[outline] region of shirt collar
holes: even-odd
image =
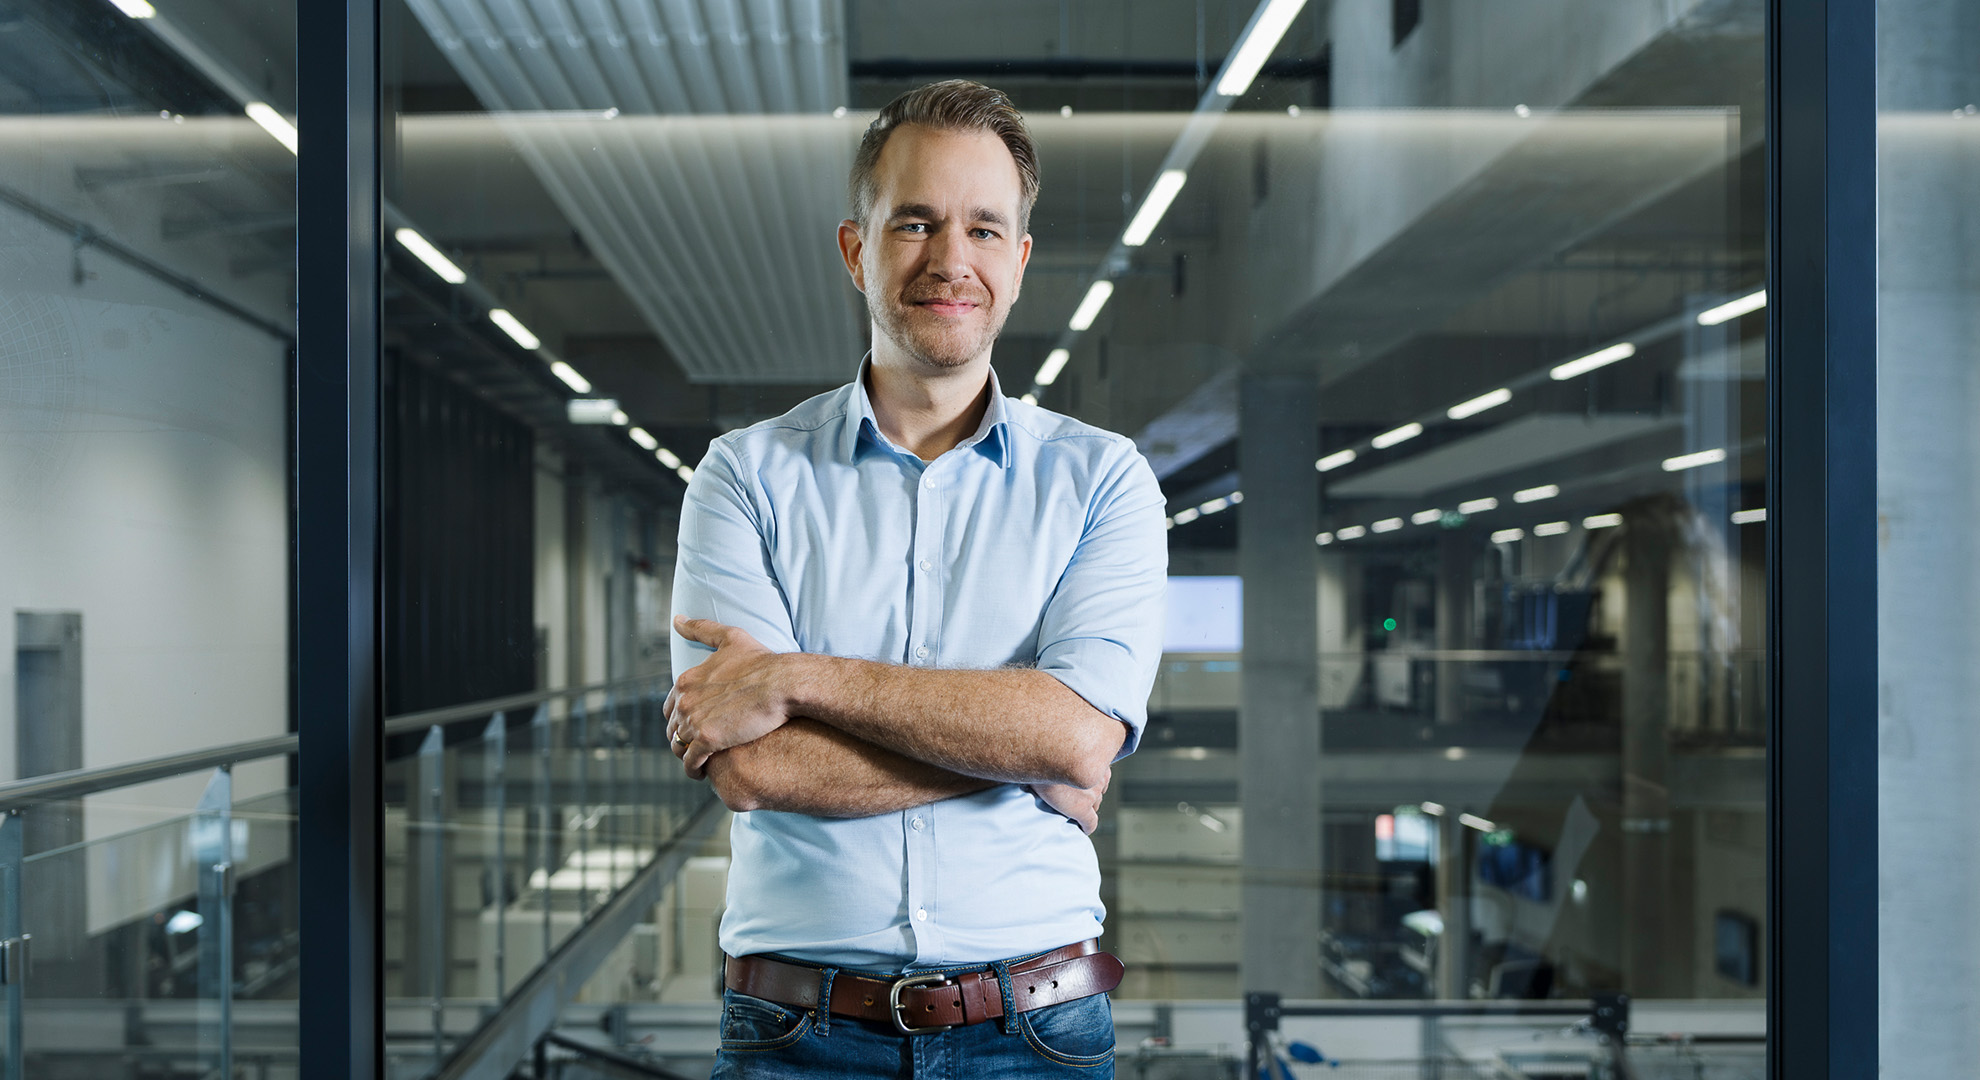
[[[975,448],[1005,469],[1011,466],[1009,419],[1006,400],[993,368],[989,374],[990,401],[976,431],[957,448]],[[845,460],[857,462],[863,438],[878,446],[888,445],[879,431],[865,382],[871,363],[870,351],[861,362],[848,404],[842,450]]]

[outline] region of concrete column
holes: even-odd
[[[564,480],[564,535],[566,622],[566,686],[581,686],[587,683],[586,645],[587,627],[586,612],[588,547],[586,479],[582,465],[567,457]]]
[[[1470,902],[1476,845],[1474,831],[1459,822],[1460,807],[1452,806],[1437,821],[1436,905],[1443,922],[1443,932],[1437,947],[1434,991],[1437,998],[1444,1000],[1462,1000],[1470,997]]]
[[[1439,564],[1435,598],[1436,646],[1441,652],[1470,648],[1469,631],[1473,578],[1471,570],[1472,547],[1459,531],[1445,531],[1439,538]],[[1465,664],[1442,658],[1436,665],[1435,721],[1439,724],[1458,723],[1462,718],[1462,680]]]
[[[1914,1080],[1970,1074],[1980,1057],[1980,804],[1980,628],[1980,415],[1980,130],[1980,115],[1952,116],[1980,102],[1980,6],[1964,0],[1885,0],[1879,4],[1879,171],[1878,452],[1880,719],[1879,934],[1880,1072],[1888,1080]]]
[[[1244,583],[1243,658],[1239,746],[1244,860],[1242,978],[1244,991],[1274,991],[1289,997],[1309,998],[1321,995],[1318,940],[1321,910],[1321,795],[1319,773],[1321,738],[1318,704],[1318,560],[1316,542],[1319,486],[1313,464],[1318,454],[1317,384],[1311,372],[1285,375],[1246,374],[1240,384],[1240,469],[1245,496],[1239,534],[1238,567]]]
[[[1624,990],[1637,997],[1660,996],[1670,951],[1684,946],[1669,940],[1670,818],[1668,717],[1669,689],[1669,601],[1673,537],[1667,504],[1651,500],[1626,510],[1624,585],[1625,605],[1621,645],[1623,667],[1622,754],[1623,946]]]

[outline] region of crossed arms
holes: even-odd
[[[835,817],[856,817],[897,811],[1007,783],[1022,783],[1089,832],[1127,729],[1046,672],[1028,669],[978,671],[921,669],[811,654],[771,652],[742,629],[706,620],[676,618],[675,629],[686,638],[715,648],[715,654],[680,676],[665,705],[672,748],[692,776],[706,776],[732,810],[771,809]]]

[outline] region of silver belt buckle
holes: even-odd
[[[905,976],[892,982],[889,993],[890,1015],[898,1031],[903,1034],[912,1036],[949,1030],[955,1025],[937,1025],[922,1027],[912,1026],[905,1022],[902,1015],[905,1008],[900,998],[905,989],[921,986],[933,986],[952,983],[951,977],[940,974],[927,974],[914,976]]]

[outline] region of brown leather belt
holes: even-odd
[[[921,1034],[1005,1016],[1004,1002],[996,972],[988,967],[964,972],[911,974],[888,981],[840,971],[833,978],[829,1013],[890,1025],[903,1034]],[[1120,982],[1125,968],[1117,958],[1099,950],[1097,940],[1088,940],[1013,964],[1010,969],[1014,1011],[1020,1013],[1113,990]],[[817,1008],[824,974],[820,968],[779,961],[762,956],[727,957],[723,984],[735,992],[803,1010]]]

